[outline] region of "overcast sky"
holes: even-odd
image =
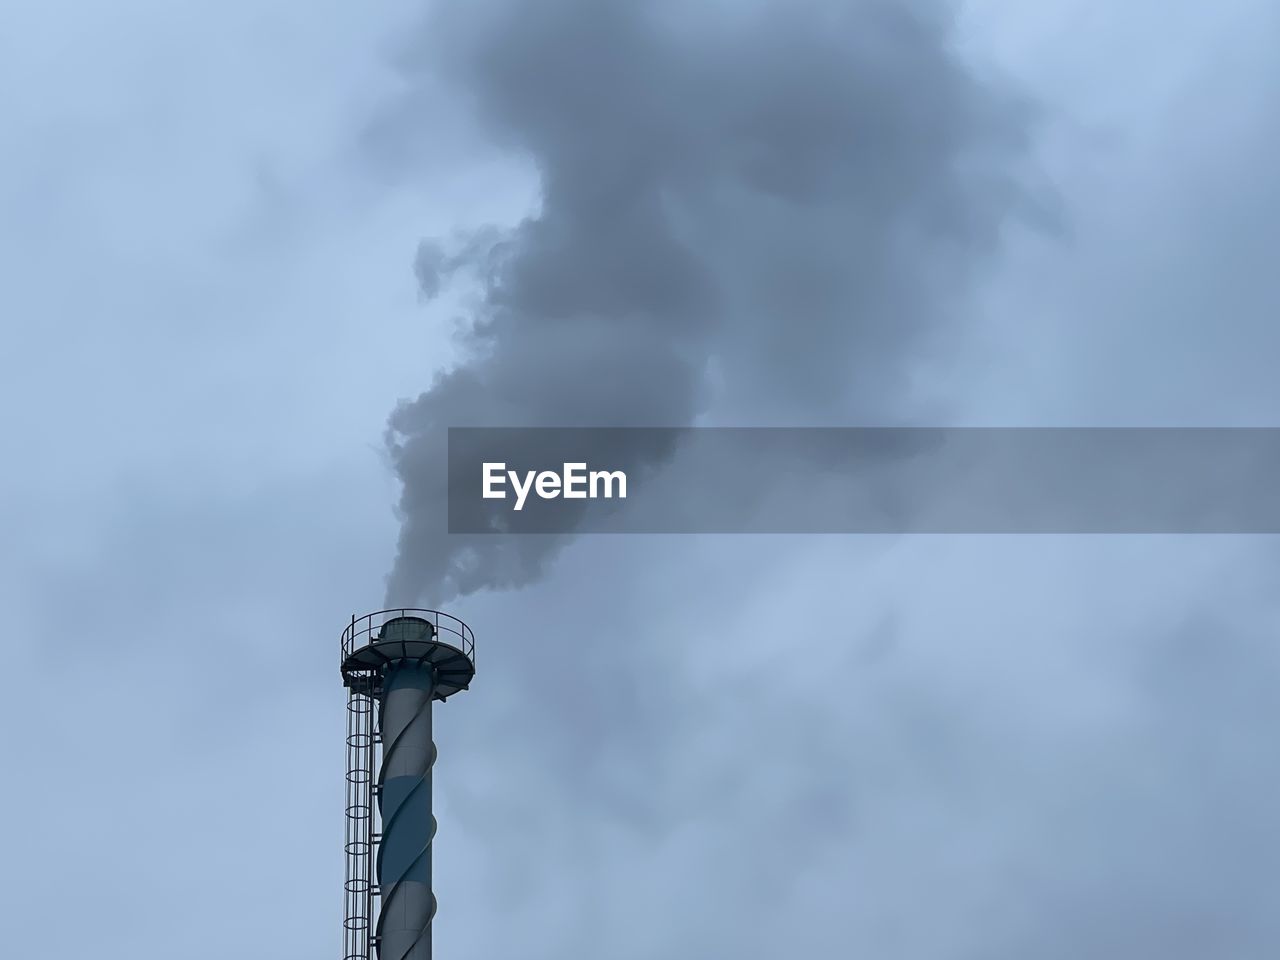
[[[969,4],[663,3],[647,21],[623,3],[463,4],[126,0],[107,6],[14,0],[0,7],[0,421],[8,453],[0,479],[0,599],[5,616],[5,868],[0,890],[6,954],[49,959],[340,955],[343,722],[337,639],[349,615],[380,607],[393,567],[421,595],[463,593],[449,608],[476,629],[480,670],[472,691],[437,709],[436,950],[449,958],[746,958],[1271,960],[1280,948],[1280,761],[1275,547],[1266,538],[587,538],[500,566],[491,583],[450,583],[423,540],[396,513],[407,473],[384,436],[394,409],[403,436],[461,417],[533,422],[612,397],[600,369],[682,371],[663,389],[617,406],[620,420],[652,402],[677,421],[1276,426],[1280,299],[1280,117],[1275,4],[976,0]],[[506,238],[505,260],[474,256],[476,236]],[[575,325],[528,334],[570,305]],[[665,301],[633,283],[638,271],[672,296]]]

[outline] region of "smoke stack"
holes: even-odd
[[[431,960],[431,924],[436,908],[431,875],[431,846],[436,827],[431,800],[431,777],[437,751],[432,738],[431,704],[468,688],[475,672],[473,633],[463,622],[439,611],[415,609],[384,610],[352,621],[341,637],[341,674],[348,693],[345,914],[343,960]]]

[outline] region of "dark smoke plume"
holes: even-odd
[[[914,352],[952,323],[966,279],[994,247],[1001,223],[1020,204],[1019,171],[1029,116],[1022,105],[975,78],[954,54],[946,12],[911,2],[642,3],[635,0],[494,1],[444,4],[415,39],[411,65],[451,85],[497,142],[533,162],[541,182],[541,208],[508,231],[480,231],[460,245],[423,244],[416,265],[423,295],[434,296],[457,274],[479,290],[464,338],[467,358],[390,417],[388,441],[403,488],[398,555],[388,583],[388,602],[441,601],[480,589],[518,586],[538,577],[565,539],[561,537],[472,538],[446,535],[445,429],[450,426],[685,426],[710,410],[737,423],[877,422],[899,407]],[[613,468],[660,468],[671,450],[621,450]]]

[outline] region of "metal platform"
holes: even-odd
[[[352,692],[374,697],[379,696],[385,668],[394,663],[406,660],[433,666],[436,679],[434,699],[444,701],[457,692],[467,689],[475,674],[475,645],[471,630],[461,620],[439,611],[410,608],[383,611],[353,620],[343,634],[341,670],[344,684]]]

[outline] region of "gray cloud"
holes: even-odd
[[[472,538],[445,536],[444,430],[463,425],[683,425],[706,413],[754,422],[881,420],[903,416],[913,355],[956,324],[966,280],[997,243],[1000,225],[1025,202],[1019,176],[1030,116],[1025,103],[976,79],[955,56],[944,12],[927,3],[805,3],[688,9],[686,5],[557,0],[537,5],[503,2],[444,6],[423,26],[405,60],[457,92],[492,138],[533,165],[541,182],[540,208],[509,230],[479,232],[455,244],[425,243],[415,265],[422,293],[434,297],[459,275],[477,291],[459,334],[463,360],[389,420],[388,441],[403,488],[399,548],[387,591],[388,603],[439,602],[483,588],[516,586],[538,577],[568,537]],[[634,470],[663,465],[671,449],[619,449],[613,466]]]

